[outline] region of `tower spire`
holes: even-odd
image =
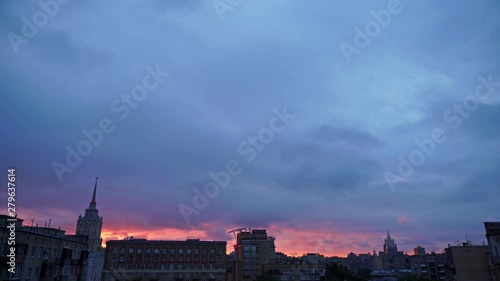
[[[95,208],[96,206],[96,191],[97,187],[98,177],[96,177],[93,193],[92,200],[90,203],[90,208]]]

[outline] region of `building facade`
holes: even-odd
[[[445,251],[447,259],[447,263],[446,267],[447,271],[447,280],[452,281],[463,281],[478,280],[491,281],[491,276],[488,264],[489,250],[489,246],[474,246],[469,243],[463,243],[463,246],[454,246],[446,248]]]
[[[0,237],[2,237],[2,242],[0,250],[0,280],[29,280],[50,281],[54,280],[61,281],[79,281],[84,280],[84,270],[87,264],[88,254],[87,236],[67,235],[63,230],[48,227],[28,226],[22,226],[23,220],[17,219],[15,230],[15,245],[7,245],[7,238],[10,232],[7,228],[8,220],[12,217],[4,215],[0,215]],[[15,246],[15,274],[8,272],[7,262],[8,260],[7,256],[12,246]]]
[[[103,281],[121,280],[196,281],[226,281],[226,241],[201,241],[198,239],[188,239],[185,241],[172,241],[137,239],[130,238],[123,240],[112,240],[106,242],[103,276]]]
[[[489,265],[491,273],[492,279],[494,281],[500,281],[500,222],[486,222],[484,223],[486,234],[486,236],[490,250]]]
[[[275,238],[271,236],[268,236],[266,230],[260,229],[246,230],[238,232],[236,239],[236,245],[234,245],[235,255],[234,277],[235,281],[255,281],[258,276],[266,273],[264,265],[269,264],[275,264]]]

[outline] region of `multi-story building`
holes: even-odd
[[[101,280],[101,276],[104,262],[104,255],[102,247],[102,242],[101,233],[103,224],[103,220],[102,216],[99,216],[99,212],[96,206],[97,205],[96,201],[97,183],[98,178],[96,178],[94,186],[92,198],[87,209],[85,209],[85,213],[83,217],[81,215],[78,217],[76,229],[76,235],[85,236],[87,237],[89,245],[89,250],[88,265],[86,266],[85,281],[90,281]]]
[[[473,280],[482,281],[491,281],[491,275],[488,263],[489,251],[489,246],[473,246],[469,241],[460,246],[452,246],[445,249],[447,260],[446,268],[448,281],[469,281]]]
[[[240,229],[240,232],[237,234],[236,245],[234,245],[235,253],[235,281],[255,281],[257,277],[265,272],[264,265],[269,264],[275,264],[275,238],[271,236],[268,236],[266,230],[252,229],[254,230]]]
[[[359,274],[361,270],[368,270],[372,271],[373,269],[374,261],[374,257],[370,253],[366,254],[362,254],[356,255],[355,253],[351,252],[340,264],[346,266],[349,270],[355,274]]]
[[[414,255],[425,255],[426,253],[425,248],[422,248],[424,247],[418,245],[418,247],[417,245],[414,249]]]
[[[388,230],[384,245],[384,254],[388,256],[398,255],[398,249],[396,244],[393,238],[390,235]]]
[[[384,251],[379,252],[378,256],[375,256],[374,261],[374,270],[393,270],[406,269],[410,268],[410,263],[409,256],[403,253],[404,252],[399,252],[396,244],[394,239],[390,235],[387,231],[387,236],[384,241],[384,245],[383,247]]]
[[[438,254],[432,252],[431,254],[417,255],[409,256],[410,260],[411,268],[411,273],[418,276],[421,276],[429,280],[446,280],[446,268],[445,270],[446,262],[446,255],[442,253]]]
[[[302,262],[292,263],[283,263],[265,264],[264,267],[265,273],[270,276],[274,279],[280,281],[324,281],[326,274],[326,268],[325,264],[321,263],[314,263],[303,261]]]
[[[0,236],[2,240],[0,251],[0,280],[32,280],[47,281],[51,280],[70,281],[82,281],[84,269],[87,263],[88,253],[87,237],[74,235],[66,235],[64,230],[52,228],[48,224],[44,227],[32,226],[22,226],[23,220],[18,218],[15,224],[15,245],[9,245],[7,241],[11,231],[8,229],[10,216],[0,215]],[[10,252],[11,247],[15,247],[15,273],[8,272],[7,257]]]
[[[105,257],[103,276],[103,281],[120,280],[132,280],[199,281],[226,281],[226,241],[201,241],[198,239],[188,239],[184,241],[152,240],[130,238],[123,240],[112,240],[106,242]]]
[[[486,236],[490,250],[489,265],[492,278],[493,281],[500,281],[500,222],[486,222],[484,223],[486,234]]]

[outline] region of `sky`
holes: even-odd
[[[122,239],[130,235],[152,239],[185,239],[189,236],[210,240],[227,240],[230,253],[235,238],[226,232],[236,228],[263,228],[276,239],[277,250],[294,256],[309,252],[346,256],[349,252],[362,253],[381,251],[388,230],[401,251],[412,253],[416,244],[435,252],[470,237],[477,245],[485,241],[483,221],[500,221],[500,52],[500,2],[492,0],[468,1],[288,1],[211,0],[207,1],[41,1],[0,1],[0,127],[0,166],[6,175],[8,167],[16,168],[16,211],[19,217],[43,225],[51,218],[51,225],[74,234],[77,218],[90,203],[95,177],[99,177],[96,204],[104,220],[103,239]],[[2,212],[6,212],[7,193],[1,192]]]

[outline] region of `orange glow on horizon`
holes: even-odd
[[[309,253],[318,253],[327,256],[335,256],[346,257],[350,252],[361,253],[372,253],[373,250],[381,247],[383,242],[378,235],[381,233],[368,233],[362,234],[352,233],[348,234],[344,233],[323,232],[318,230],[298,230],[290,228],[283,228],[276,225],[271,225],[267,230],[268,235],[276,237],[275,243],[276,247],[276,252],[282,252],[289,256],[299,256]],[[132,236],[137,239],[160,240],[185,240],[189,237],[207,241],[216,240],[227,241],[226,253],[233,252],[234,239],[216,239],[207,235],[206,231],[200,230],[195,230],[187,231],[182,229],[170,228],[162,228],[154,230],[134,229],[114,229],[104,228],[102,232],[103,244],[103,248],[108,240],[121,240]],[[374,249],[360,246],[355,243],[360,241],[367,242],[372,241],[376,246]]]

